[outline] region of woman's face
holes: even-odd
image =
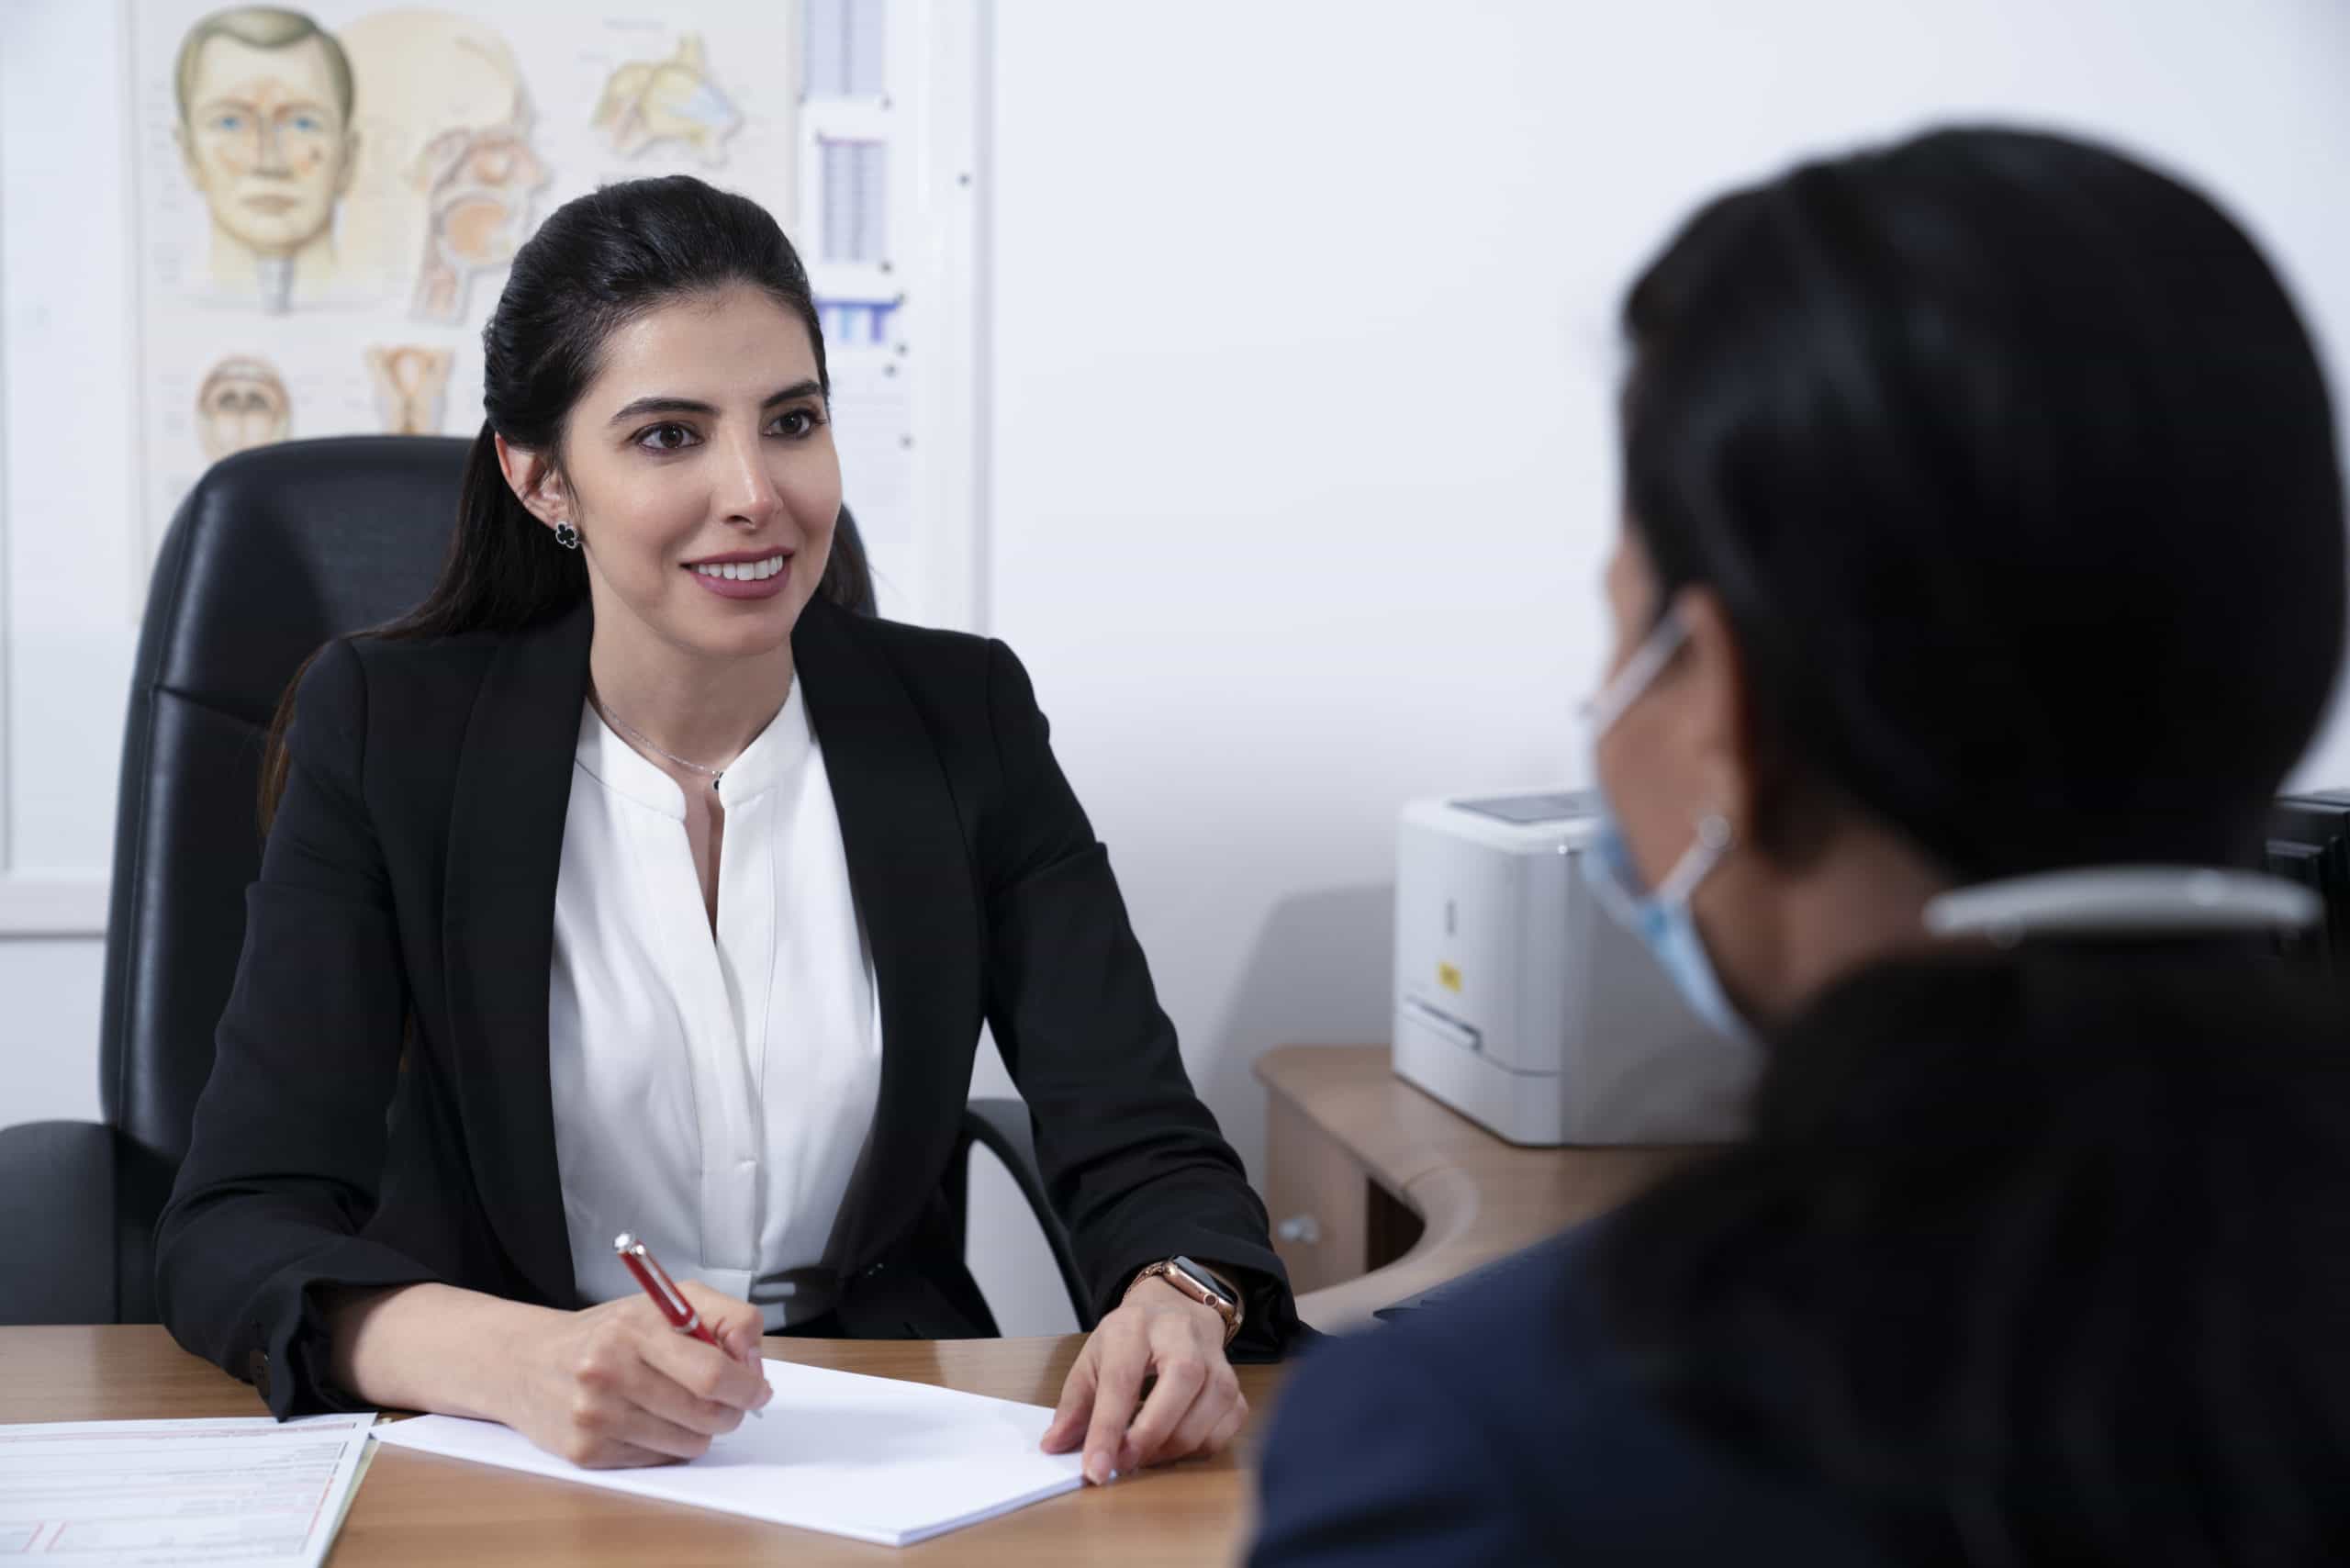
[[[657,308],[618,329],[606,342],[600,371],[572,409],[565,429],[561,482],[538,515],[576,526],[588,568],[599,636],[628,620],[684,653],[723,657],[768,653],[786,642],[825,569],[842,498],[842,481],[812,343],[800,319],[754,286],[734,286]]]

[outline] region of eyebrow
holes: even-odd
[[[688,414],[715,415],[718,411],[714,406],[697,399],[656,395],[634,399],[618,409],[608,423],[616,424],[649,414]],[[822,396],[823,387],[813,378],[796,383],[770,394],[761,403],[762,409],[795,400]]]

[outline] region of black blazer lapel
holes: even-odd
[[[876,1117],[841,1255],[845,1268],[861,1268],[910,1225],[936,1182],[952,1144],[968,1084],[971,1051],[982,1014],[981,913],[957,805],[933,739],[901,679],[845,610],[819,599],[805,609],[793,635],[794,657],[835,801],[853,893],[870,944],[883,1029],[882,1075]]]
[[[584,604],[556,622],[503,640],[491,660],[466,725],[452,804],[442,935],[451,1017],[452,1059],[467,1149],[485,1208],[508,1255],[545,1302],[566,1308],[577,1305],[554,1132],[549,1073],[548,1006],[554,897],[577,733],[586,693],[592,615]]]

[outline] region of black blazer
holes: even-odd
[[[163,1320],[185,1347],[256,1383],[279,1416],[335,1406],[317,1290],[436,1281],[555,1307],[579,1306],[560,1193],[547,1067],[553,906],[593,622],[586,606],[528,633],[399,643],[363,636],[330,644],[303,679],[288,739],[289,778],[249,902],[244,949],[185,1160],[158,1229],[158,1294]],[[940,1191],[984,1020],[1031,1109],[1045,1180],[1104,1311],[1141,1265],[1181,1251],[1237,1266],[1252,1299],[1237,1356],[1277,1355],[1297,1323],[1260,1201],[1189,1081],[1106,859],[1056,762],[1024,670],[1002,644],[858,617],[820,599],[806,609],[792,637],[795,663],[834,790],[853,889],[871,946],[883,1030],[882,1081],[866,1170],[845,1217],[840,1331],[856,1336],[946,1338],[994,1332],[955,1246]]]

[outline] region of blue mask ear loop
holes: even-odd
[[[1614,677],[1600,690],[1582,704],[1581,716],[1589,728],[1589,742],[1595,754],[1599,738],[1651,686],[1686,641],[1687,630],[1676,612],[1669,609]]]
[[[1602,689],[1580,704],[1591,790],[1600,801],[1605,827],[1600,845],[1606,875],[1593,881],[1614,919],[1629,929],[1639,930],[1651,898],[1634,866],[1617,817],[1600,780],[1596,751],[1605,734],[1651,686],[1686,641],[1686,627],[1670,607]],[[1723,851],[1719,848],[1691,874],[1691,859],[1699,853],[1705,836],[1701,826],[1698,843],[1682,857],[1665,880],[1689,892]]]
[[[1588,729],[1592,787],[1600,802],[1601,828],[1583,864],[1587,880],[1612,918],[1648,946],[1691,1009],[1719,1033],[1737,1040],[1751,1037],[1749,1029],[1722,988],[1688,906],[1695,890],[1735,845],[1736,834],[1725,814],[1710,811],[1695,823],[1695,838],[1653,892],[1644,892],[1626,840],[1598,776],[1595,749],[1604,733],[1654,681],[1686,640],[1686,626],[1670,610],[1613,679],[1583,708]]]
[[[1695,823],[1695,839],[1659,885],[1653,896],[1657,902],[1668,907],[1686,906],[1696,889],[1735,845],[1735,834],[1726,816],[1718,812],[1708,812]]]

